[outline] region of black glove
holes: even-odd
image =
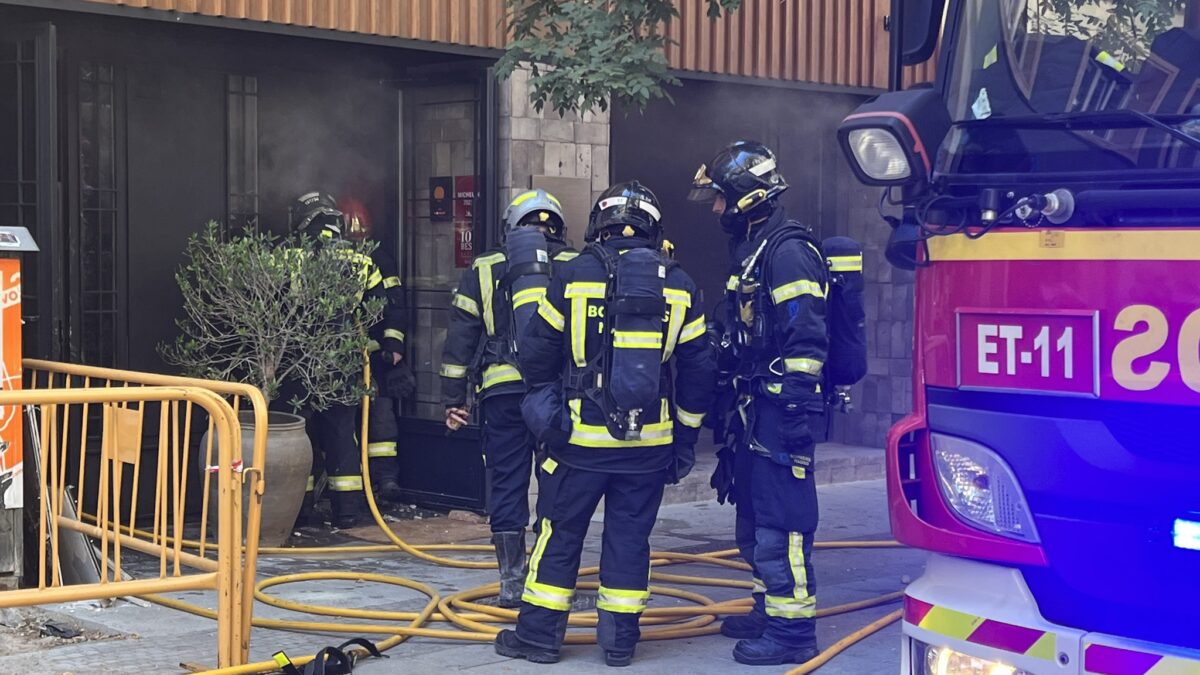
[[[785,450],[791,455],[811,455],[815,445],[814,439],[808,424],[808,414],[803,405],[793,403],[787,405],[784,410],[783,422],[779,430],[779,434]]]
[[[385,395],[396,400],[404,400],[409,398],[416,392],[416,379],[406,360],[402,360],[399,364],[388,366],[382,376],[382,390]]]
[[[717,493],[717,501],[723,505],[727,501],[731,504],[736,503],[732,493],[734,482],[734,452],[731,447],[724,446],[717,453],[718,463],[710,479],[710,485]]]
[[[668,475],[667,484],[672,485],[678,483],[686,477],[694,467],[695,463],[695,458],[694,443],[687,443],[676,441],[673,447],[673,457],[672,462],[668,469]]]

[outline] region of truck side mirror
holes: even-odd
[[[904,3],[902,14],[902,61],[904,65],[916,65],[924,62],[931,58],[937,44],[941,29],[945,8],[945,0],[893,0]]]

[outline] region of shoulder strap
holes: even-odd
[[[761,254],[759,263],[761,272],[759,275],[760,285],[766,292],[767,299],[772,298],[766,284],[770,276],[769,267],[776,253],[784,242],[791,240],[800,240],[811,246],[824,262],[825,256],[820,244],[812,235],[808,228],[796,220],[788,220],[775,232],[768,236],[764,249]]]

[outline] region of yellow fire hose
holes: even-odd
[[[502,624],[515,623],[517,611],[473,602],[497,594],[499,584],[495,582],[442,597],[427,584],[400,577],[373,573],[328,571],[282,575],[257,582],[254,597],[270,607],[307,614],[387,623],[349,623],[253,618],[251,626],[278,630],[391,636],[376,645],[381,653],[412,637],[491,642]],[[426,595],[429,599],[419,612],[384,611],[323,606],[281,599],[267,594],[266,589],[286,584],[327,580],[370,582],[404,587]],[[650,592],[691,602],[695,605],[649,609],[641,616],[642,640],[661,640],[719,634],[719,616],[747,614],[752,608],[752,598],[717,602],[707,596],[677,588],[651,585]],[[366,500],[377,525],[393,545],[297,548],[275,547],[259,548],[259,554],[362,554],[403,552],[421,560],[440,565],[466,569],[496,569],[496,562],[463,560],[435,555],[431,552],[493,553],[491,545],[444,544],[417,546],[408,544],[391,529],[378,508],[371,485],[367,447],[364,441],[361,456]],[[747,563],[728,559],[738,554],[737,548],[701,554],[653,551],[651,580],[686,585],[752,589],[750,581],[663,573],[657,568],[693,562],[749,572]],[[902,612],[897,610],[834,643],[817,657],[787,674],[802,675],[812,672],[855,643],[900,619]],[[855,611],[897,601],[904,592],[895,592],[870,599],[819,609],[818,618]],[[206,671],[211,675],[244,675],[278,672],[280,668],[274,660]],[[216,620],[216,612],[181,600],[150,594],[144,598],[161,605]],[[814,543],[816,549],[895,548],[903,546],[896,541],[839,541]],[[571,613],[568,625],[593,629],[598,622],[594,612]],[[566,637],[567,644],[595,644],[597,635],[592,631],[571,631]],[[129,527],[120,528],[135,536],[152,539],[155,535]],[[366,440],[368,402],[365,398],[361,435]],[[293,665],[302,667],[314,659],[314,655],[293,658]],[[595,576],[599,567],[581,568],[579,577]],[[598,589],[599,583],[585,580],[577,585],[583,589]],[[449,623],[455,628],[427,628],[427,623]],[[367,655],[363,649],[353,649],[350,654],[356,659]],[[198,549],[201,542],[184,540],[182,545]]]

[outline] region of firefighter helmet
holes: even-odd
[[[662,220],[660,203],[652,191],[635,180],[611,186],[600,195],[591,212],[585,236],[586,241],[596,241],[603,232],[618,228],[623,236],[641,236],[657,242],[662,232]]]
[[[688,197],[691,201],[710,202],[720,194],[725,200],[725,208],[721,216],[721,223],[726,230],[736,233],[744,232],[748,223],[768,216],[774,208],[775,201],[789,186],[778,170],[775,154],[763,144],[752,141],[738,141],[723,149],[709,164],[701,166],[694,176],[692,189]]]
[[[565,221],[560,201],[551,194],[542,189],[535,189],[521,193],[515,197],[505,210],[502,216],[505,234],[520,226],[530,225],[545,227],[552,238],[562,240],[565,236]]]
[[[304,193],[292,203],[289,216],[293,232],[306,234],[314,238],[333,239],[342,239],[344,232],[344,214],[338,209],[336,200],[330,194],[314,190]]]

